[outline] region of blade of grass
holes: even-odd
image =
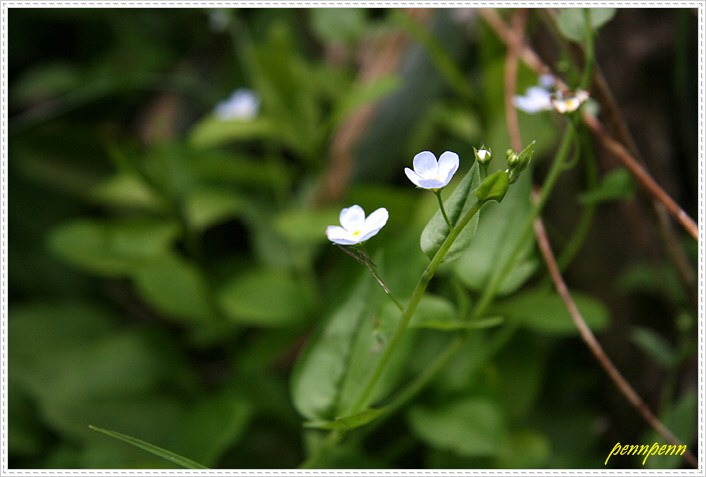
[[[207,469],[209,468],[192,460],[144,441],[118,432],[104,429],[89,425],[88,427],[93,430],[126,442],[139,448],[187,469]]]

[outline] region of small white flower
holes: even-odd
[[[483,164],[489,161],[491,161],[490,160],[492,156],[491,151],[483,148],[482,148],[476,152],[477,157],[479,161]]]
[[[444,152],[439,158],[438,163],[434,154],[428,151],[423,151],[414,156],[413,163],[414,170],[405,167],[405,173],[410,180],[418,187],[426,189],[439,189],[445,186],[449,183],[459,166],[459,158],[457,154],[450,151]]]
[[[239,88],[233,92],[228,99],[217,104],[214,109],[214,114],[221,120],[225,121],[238,119],[248,121],[253,119],[258,114],[260,101],[257,95],[251,90],[244,88]]]
[[[552,109],[552,105],[551,100],[552,94],[549,90],[539,86],[533,86],[527,89],[524,96],[519,95],[515,95],[513,99],[513,103],[516,108],[529,114],[534,114],[543,111],[547,111]]]
[[[570,92],[564,93],[557,93],[551,100],[551,104],[556,111],[563,114],[575,111],[589,98],[589,94],[587,91],[579,89],[574,93]],[[568,93],[568,96],[564,95]]]
[[[326,234],[329,240],[340,245],[354,245],[365,241],[377,234],[382,227],[386,224],[389,216],[388,211],[384,208],[380,208],[372,212],[366,219],[364,210],[357,204],[347,208],[343,208],[340,214],[339,219],[342,226],[337,226],[331,225],[327,227]]]

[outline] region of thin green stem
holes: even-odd
[[[442,215],[449,229],[449,230],[453,230],[453,226],[450,221],[445,210],[441,196],[441,192],[437,189],[433,189],[432,191],[433,191],[437,198]]]
[[[585,59],[583,71],[580,86],[583,89],[589,89],[595,62],[594,41],[593,42],[594,34],[591,21],[591,15],[590,8],[585,8],[584,11],[586,28]]]
[[[418,305],[431,279],[455,240],[474,215],[480,210],[482,203],[476,202],[467,213],[451,231],[422,274],[414,290],[411,298],[398,323],[396,328],[367,383],[354,406],[352,412],[354,414],[363,410],[368,403],[381,376],[404,333],[412,316]]]
[[[518,234],[518,239],[510,254],[506,258],[502,267],[496,267],[471,316],[472,320],[479,318],[493,301],[502,282],[515,264],[516,257],[525,246],[527,240],[530,240],[533,233],[533,222],[543,208],[563,168],[570,149],[575,132],[574,126],[572,122],[570,128],[566,132],[551,168],[542,187],[539,199],[533,206]]]

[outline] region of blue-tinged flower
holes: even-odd
[[[513,103],[516,108],[529,114],[533,114],[554,109],[551,102],[552,95],[551,91],[540,86],[532,86],[527,89],[524,96],[520,95],[515,95],[513,98]]]
[[[233,120],[243,120],[250,121],[258,114],[260,101],[258,96],[252,90],[245,88],[239,88],[233,92],[231,96],[226,100],[219,103],[215,106],[214,111],[215,116],[224,121]]]
[[[459,158],[457,154],[450,151],[442,153],[437,163],[435,155],[429,151],[423,151],[414,156],[413,163],[414,170],[405,167],[405,173],[410,180],[418,187],[431,190],[443,188],[449,183],[459,166]]]
[[[366,218],[364,210],[357,204],[347,208],[343,208],[340,214],[339,219],[342,226],[337,226],[331,225],[327,227],[326,234],[329,240],[340,245],[352,245],[364,242],[378,233],[381,228],[386,224],[389,216],[388,211],[384,208],[379,208],[373,212]]]

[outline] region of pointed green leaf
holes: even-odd
[[[445,210],[452,224],[456,224],[477,202],[477,197],[472,193],[480,184],[479,166],[476,161],[444,204]],[[430,259],[434,256],[450,232],[441,212],[437,211],[423,230],[420,240],[421,248]],[[476,214],[466,226],[456,239],[443,260],[450,261],[458,257],[469,245],[475,233],[478,222],[478,214]]]
[[[519,322],[525,327],[542,333],[556,335],[577,335],[578,331],[563,301],[559,295],[551,291],[536,289],[513,296],[496,304],[491,310],[495,313],[504,315]],[[594,331],[605,329],[609,323],[609,312],[601,302],[591,296],[578,292],[572,292],[572,297],[587,325]]]
[[[311,340],[297,362],[293,373],[291,393],[294,405],[300,414],[311,421],[329,421],[334,419],[338,413],[336,408],[348,369],[354,343],[367,309],[373,281],[367,274],[362,276],[346,301],[334,313],[331,319],[320,334]]]
[[[208,469],[208,468],[190,459],[136,438],[117,432],[103,429],[90,425],[89,428],[96,431],[121,440],[171,462],[185,468],[192,469]]]
[[[508,173],[502,170],[494,173],[485,179],[474,193],[481,202],[495,201],[500,202],[504,197],[508,189],[509,185]]]
[[[317,422],[309,422],[305,424],[305,427],[322,429],[327,430],[350,430],[364,425],[373,420],[383,413],[385,409],[369,409],[353,415],[335,419],[331,421]]]

